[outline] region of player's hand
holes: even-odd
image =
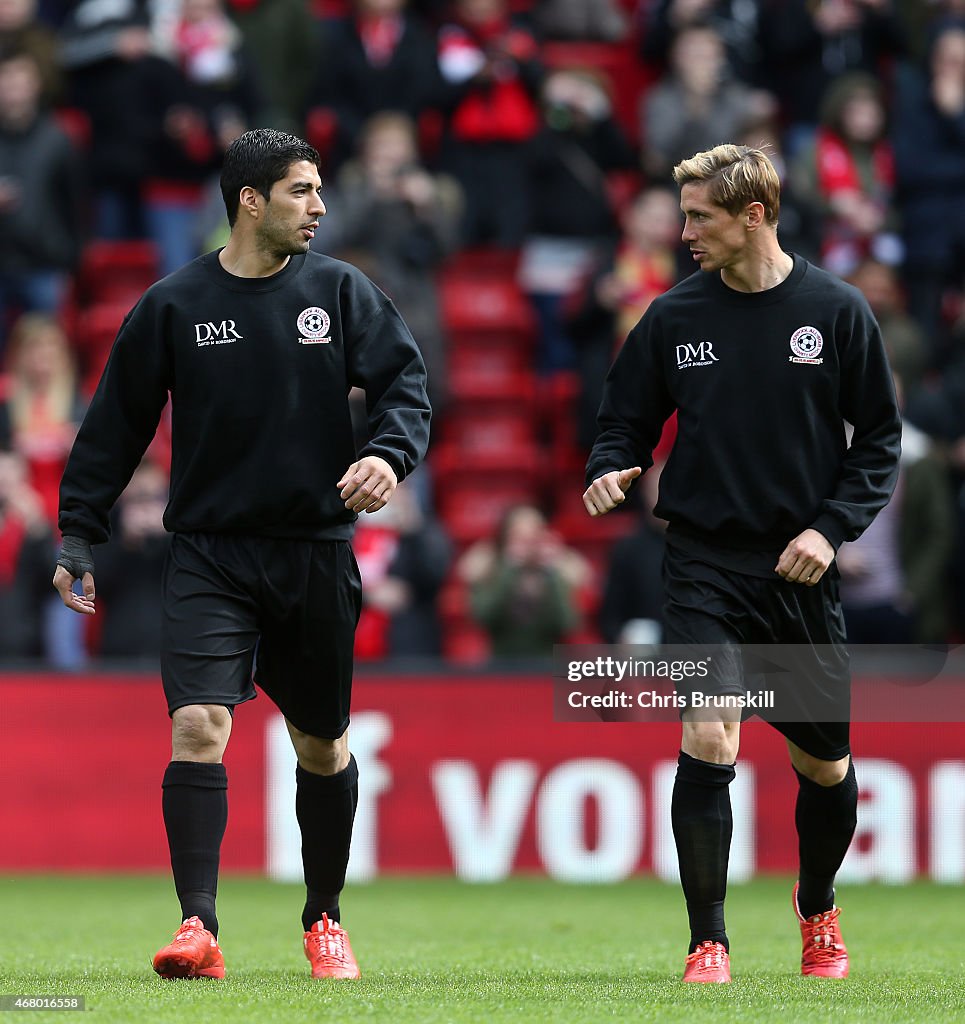
[[[626,493],[633,481],[641,475],[642,468],[638,466],[626,470],[614,471],[594,480],[583,496],[583,502],[590,515],[596,517],[607,513],[625,500]]]
[[[817,530],[807,529],[789,542],[781,555],[775,569],[778,574],[789,582],[798,582],[812,587],[818,583],[835,557],[834,549],[828,540]]]
[[[65,536],[57,562],[57,567],[52,581],[64,604],[75,612],[91,615],[95,613],[95,589],[93,573],[94,565],[90,542],[82,538]],[[72,591],[73,582],[81,578],[83,594],[79,595]]]
[[[337,484],[346,508],[357,513],[365,512],[372,513],[382,508],[388,503],[398,484],[396,474],[386,461],[376,456],[367,456],[351,465]]]

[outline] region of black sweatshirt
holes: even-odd
[[[861,293],[796,255],[792,272],[780,285],[762,292],[742,293],[727,287],[716,273],[697,272],[654,301],[627,339],[607,378],[598,421],[600,430],[587,464],[587,484],[611,471],[649,465],[665,419],[678,410],[677,438],[661,478],[655,514],[669,522],[668,540],[722,566],[770,577],[785,545],[807,527],[821,532],[834,547],[858,537],[889,499],[897,479],[901,427],[894,389],[879,330]],[[848,448],[844,420],[855,428]]]
[[[172,399],[172,459],[170,496],[164,519],[168,531],[227,533],[308,539],[350,538],[357,515],[345,508],[335,484],[358,456],[378,456],[388,461],[401,481],[422,458],[427,447],[430,415],[424,364],[414,340],[389,299],[354,267],[314,252],[291,257],[283,270],[268,278],[238,278],[222,269],[216,252],[204,255],[151,287],[125,319],[74,445],[61,484],[59,525],[63,533],[102,543],[109,538],[108,514],[152,439],[169,392]],[[347,395],[352,386],[365,388],[371,441],[356,456]]]

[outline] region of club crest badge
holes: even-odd
[[[824,361],[820,356],[823,347],[823,337],[820,331],[812,326],[805,326],[795,330],[790,339],[791,355],[788,360],[793,363],[819,365]]]
[[[331,322],[328,313],[320,307],[309,307],[302,311],[298,318],[297,325],[299,336],[298,340],[300,344],[328,344],[331,340],[329,333]]]

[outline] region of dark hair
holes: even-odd
[[[30,50],[22,46],[12,43],[0,44],[0,64],[4,64],[22,59],[26,59],[32,62],[35,67],[39,69],[39,63],[36,55]]]
[[[886,122],[888,113],[884,91],[879,81],[871,74],[856,71],[845,74],[833,81],[822,97],[820,116],[821,122],[839,136],[845,137],[844,116],[845,108],[854,98],[863,94],[871,97],[879,104],[883,113],[881,135],[887,134]]]
[[[253,187],[268,200],[274,183],[285,178],[291,165],[304,160],[320,168],[321,159],[316,149],[298,137],[272,129],[254,129],[246,132],[233,141],[226,151],[220,179],[220,184],[229,223],[232,227],[237,217],[241,188]]]

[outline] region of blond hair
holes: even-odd
[[[56,422],[71,422],[76,402],[76,371],[68,337],[58,320],[53,316],[38,312],[22,314],[11,329],[7,357],[10,379],[8,402],[13,425],[16,430],[27,429],[35,414],[36,393],[28,377],[25,365],[29,357],[30,349],[39,344],[52,341],[56,350],[56,363],[52,377],[46,384],[46,415]]]
[[[762,149],[730,144],[722,144],[682,161],[674,168],[673,177],[678,187],[692,183],[710,183],[709,197],[712,202],[734,215],[742,211],[749,202],[760,202],[764,207],[766,223],[777,226],[780,206],[780,181],[773,164]]]

